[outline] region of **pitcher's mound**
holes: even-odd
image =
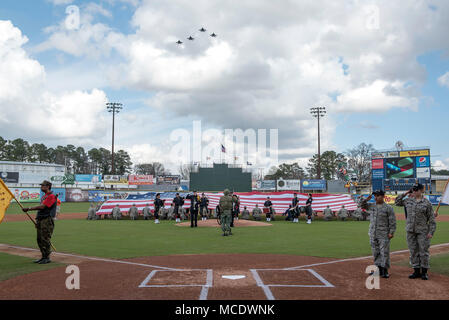
[[[234,220],[234,226],[237,227],[244,227],[263,226],[271,226],[273,225],[269,223],[250,220],[244,220],[238,219],[240,220]],[[216,219],[209,219],[205,221],[203,221],[199,220],[197,224],[199,228],[200,227],[221,227],[218,223]],[[189,222],[184,222],[175,224],[178,226],[185,227],[190,227],[190,220]]]

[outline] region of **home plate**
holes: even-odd
[[[242,279],[246,277],[245,275],[222,275],[222,278],[229,279],[233,280]]]

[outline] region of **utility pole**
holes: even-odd
[[[317,118],[318,122],[318,160],[317,175],[317,179],[321,179],[321,164],[320,145],[320,118],[325,116],[326,112],[325,107],[314,107],[309,109],[313,117]]]
[[[112,155],[111,174],[115,174],[114,154],[114,141],[115,121],[115,114],[118,114],[123,107],[121,103],[111,102],[106,103],[106,104],[108,111],[108,112],[112,113]]]

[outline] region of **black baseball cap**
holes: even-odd
[[[385,194],[386,193],[382,190],[377,190],[372,193],[376,196],[384,196]]]
[[[424,186],[422,184],[418,183],[416,183],[413,187],[413,189],[412,187],[413,191],[422,190],[424,189]]]
[[[52,183],[46,180],[45,180],[39,185],[44,186],[49,186],[51,189]]]

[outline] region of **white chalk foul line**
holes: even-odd
[[[179,269],[166,267],[147,264],[133,262],[127,261],[118,260],[102,258],[92,257],[72,254],[57,252],[52,252],[53,255],[67,256],[72,257],[89,260],[106,262],[123,264],[139,266],[151,268],[168,270],[173,271],[187,271],[184,269]],[[39,251],[39,250],[32,248],[23,247],[10,245],[6,244],[0,244],[0,246],[17,249],[23,250],[34,251]]]
[[[343,259],[330,261],[326,262],[311,264],[293,267],[287,268],[282,269],[284,270],[295,270],[310,267],[338,263],[352,261],[356,261],[361,260],[370,259],[373,257],[371,256],[363,256],[365,257],[360,257]],[[395,251],[390,253],[391,255],[409,252],[408,248],[407,250],[403,250]],[[433,245],[429,248],[434,248],[438,247],[449,246],[449,243],[444,243],[442,244]]]
[[[262,288],[268,300],[275,300],[274,296],[269,287],[270,286],[265,285],[263,281],[261,279],[256,269],[250,269],[251,272],[255,280],[257,285]]]

